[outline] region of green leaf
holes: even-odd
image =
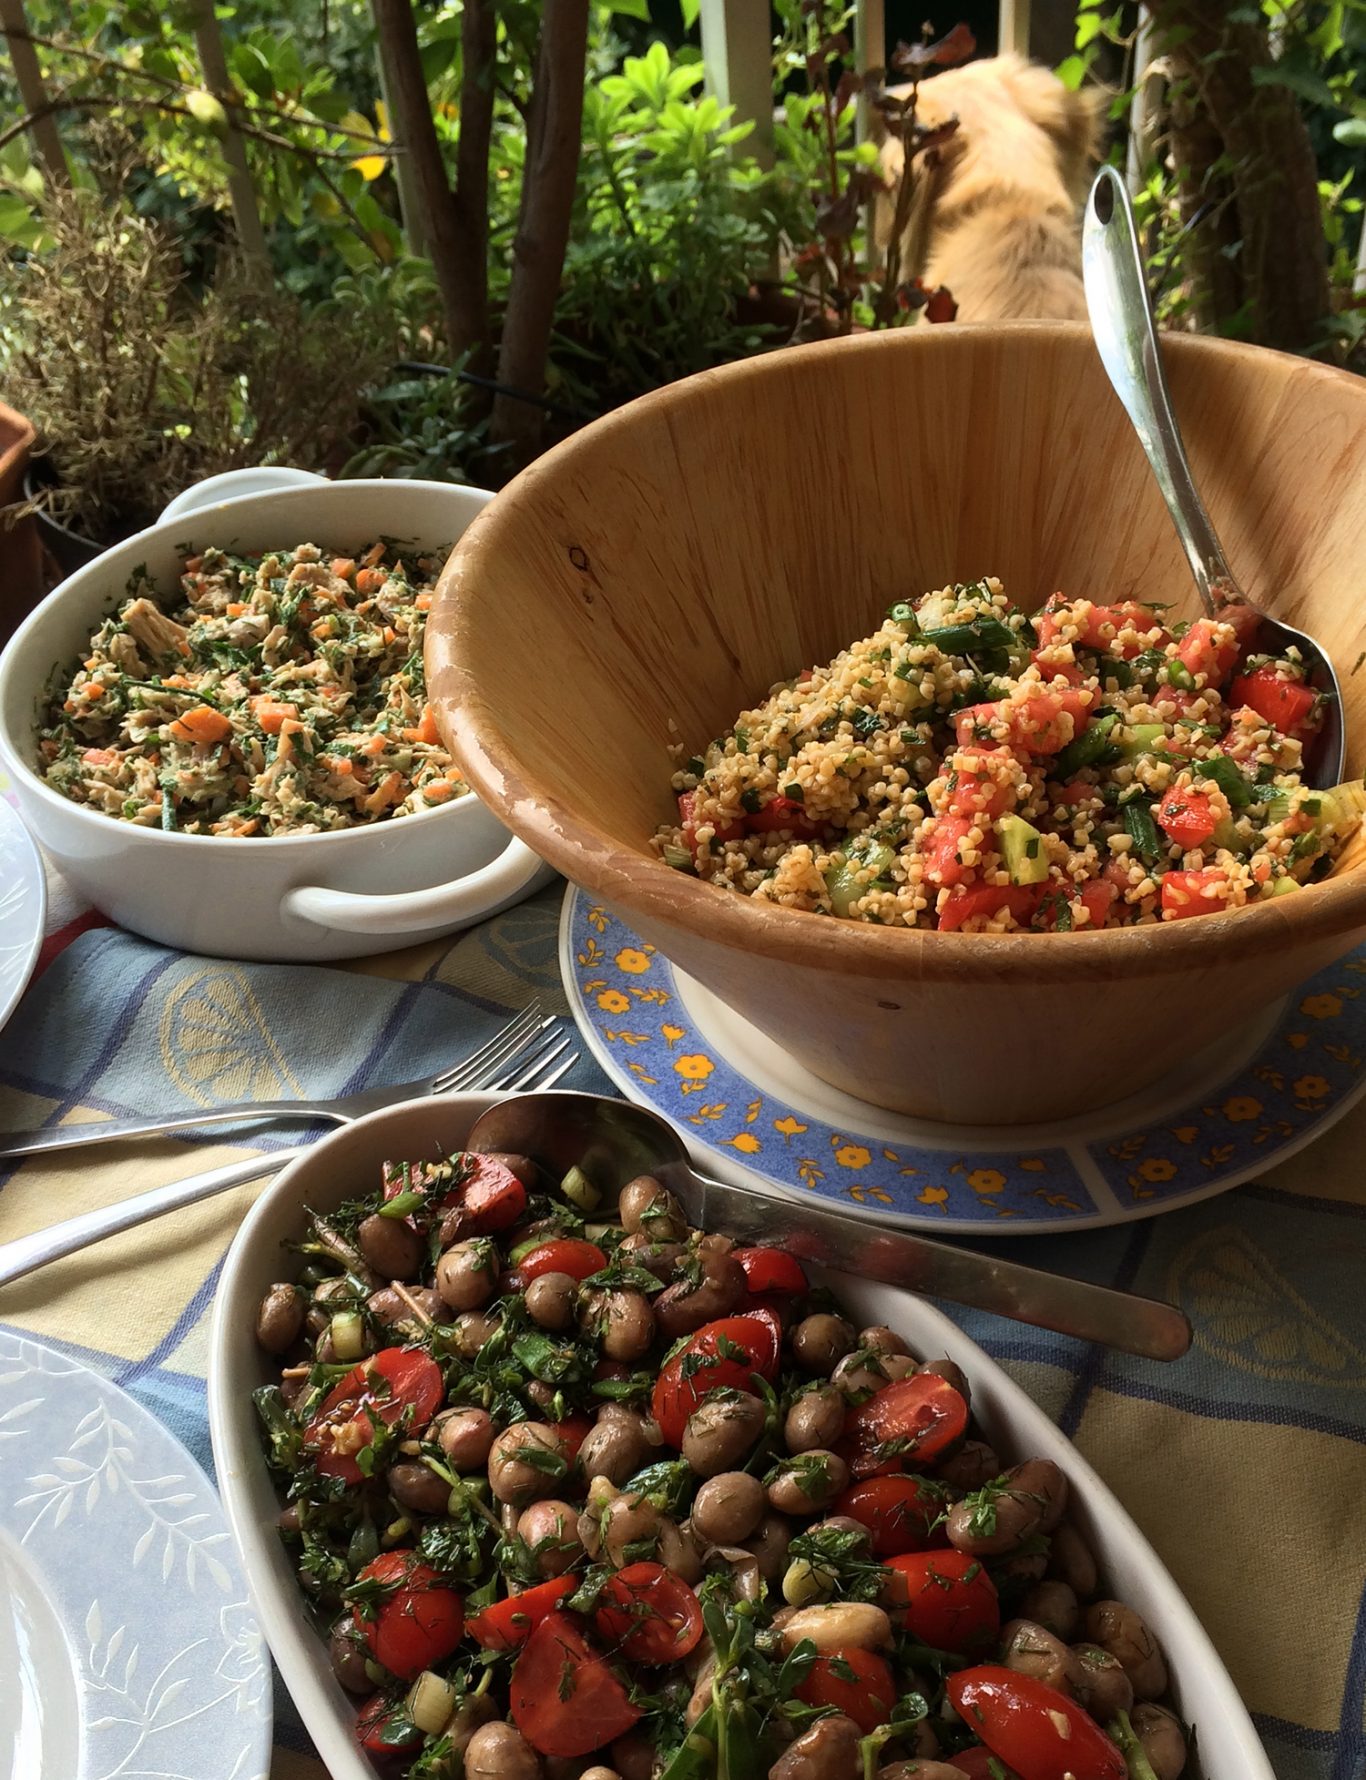
[[[636,19],[648,24],[650,20],[649,0],[612,0],[611,7],[612,14]]]
[[[1103,21],[1097,12],[1084,12],[1077,17],[1075,35],[1075,47],[1078,51],[1083,50],[1103,31]]]
[[[23,198],[14,193],[0,192],[0,240],[25,248],[33,248],[43,239],[43,230],[40,221]]]
[[[1286,88],[1311,104],[1326,106],[1336,110],[1341,108],[1339,101],[1326,81],[1319,75],[1307,69],[1292,67],[1282,63],[1271,66],[1254,66],[1251,71],[1253,83],[1259,86],[1278,86]]]
[[[1057,77],[1069,91],[1076,91],[1080,89],[1087,73],[1086,59],[1079,55],[1071,55],[1059,64],[1056,70]]]
[[[691,30],[696,23],[700,12],[701,0],[681,0],[681,9],[683,25],[685,30]]]
[[[1338,122],[1333,129],[1333,137],[1340,144],[1353,148],[1366,147],[1366,117],[1352,117]]]

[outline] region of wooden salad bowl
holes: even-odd
[[[788,910],[714,887],[664,865],[649,836],[674,813],[671,743],[698,751],[776,683],[874,631],[890,602],[994,572],[1027,610],[1053,593],[1172,602],[1179,617],[1197,615],[1196,595],[1169,518],[1084,326],[1040,323],[998,328],[945,326],[802,347],[701,374],[633,403],[573,436],[518,477],[467,532],[445,570],[428,630],[427,669],[440,728],[481,798],[546,860],[622,914],[649,943],[836,1087],[882,1107],[955,1122],[1010,1123],[1060,1118],[1125,1096],[1162,1076],[1366,938],[1366,850],[1358,839],[1328,881],[1244,910],[1127,930],[992,936],[887,929]],[[1296,358],[1229,343],[1175,335],[1163,347],[1178,415],[1209,511],[1251,598],[1318,639],[1334,658],[1344,689],[1349,776],[1366,765],[1366,634],[1359,587],[1366,512],[1366,381]]]

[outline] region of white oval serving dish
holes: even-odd
[[[251,1391],[272,1380],[271,1362],[254,1341],[255,1312],[267,1286],[297,1270],[282,1246],[302,1233],[305,1204],[322,1212],[378,1185],[381,1162],[458,1150],[477,1115],[504,1096],[475,1094],[422,1099],[375,1113],[327,1135],[284,1171],[258,1200],[232,1244],[215,1300],[209,1373],[210,1424],[218,1482],[259,1618],[287,1686],[333,1780],[374,1780],[376,1771],[353,1740],[356,1701],[334,1680],[325,1646],[305,1620],[298,1584],[275,1525],[280,1506],[262,1454]],[[893,1287],[832,1274],[830,1285],[855,1311],[857,1322],[890,1324],[922,1356],[949,1356],[962,1367],[971,1383],[974,1413],[991,1443],[1008,1459],[1046,1455],[1065,1471],[1074,1492],[1072,1518],[1091,1542],[1114,1595],[1137,1608],[1164,1646],[1181,1715],[1196,1726],[1202,1780],[1274,1780],[1274,1774],[1240,1697],[1211,1642],[1157,1555],[1106,1485],[1056,1427],[980,1348],[933,1306]]]
[[[352,552],[386,535],[442,556],[493,497],[485,490],[404,479],[310,482],[184,509],[112,549],[60,584],[21,626],[0,656],[0,764],[9,772],[27,826],[66,877],[99,909],[126,928],[178,949],[238,958],[322,961],[387,951],[452,932],[514,903],[549,878],[549,870],[471,794],[438,808],[356,829],[311,835],[235,838],[167,833],[122,822],[61,796],[45,784],[34,767],[41,706],[55,669],[74,665],[98,623],[122,599],[132,570],[144,564],[164,597],[175,592],[183,553],[212,544],[246,554],[308,542]]]

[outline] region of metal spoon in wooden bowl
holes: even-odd
[[[947,1245],[811,1204],[726,1185],[695,1173],[678,1134],[656,1113],[619,1100],[567,1090],[511,1097],[478,1117],[467,1139],[467,1148],[529,1155],[561,1177],[577,1166],[610,1205],[627,1182],[644,1173],[657,1178],[674,1193],[692,1225],[748,1242],[779,1248],[806,1262],[881,1281],[1156,1360],[1174,1361],[1188,1350],[1192,1332],[1186,1316],[1171,1305]]]
[[[1307,750],[1306,778],[1323,789],[1338,785],[1344,774],[1344,741],[1340,687],[1330,658],[1312,637],[1262,612],[1243,592],[1233,574],[1195,485],[1170,401],[1145,282],[1132,209],[1123,181],[1114,168],[1104,167],[1097,176],[1087,201],[1082,243],[1083,273],[1089,317],[1099,354],[1112,385],[1136,431],[1172,517],[1190,565],[1204,610],[1211,619],[1227,621],[1230,607],[1250,608],[1260,619],[1256,642],[1260,652],[1279,656],[1292,646],[1298,650],[1314,687],[1327,696],[1319,735]]]

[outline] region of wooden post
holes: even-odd
[[[1030,0],[1000,0],[998,16],[998,53],[1016,52],[1027,57],[1030,52]]]
[[[233,121],[236,97],[229,73],[213,0],[196,0],[193,13],[193,28],[206,87],[223,105],[229,119],[221,141],[228,172],[228,186],[235,227],[244,257],[260,266],[268,266],[268,254],[253,183],[247,161],[245,141]]]
[[[1144,166],[1151,149],[1163,75],[1150,69],[1155,54],[1152,21],[1148,8],[1142,7],[1134,40],[1133,92],[1128,121],[1128,140],[1126,162],[1126,183],[1131,196],[1137,194],[1142,183]]]
[[[30,130],[37,156],[51,184],[69,185],[70,174],[55,117],[50,109],[35,48],[29,38],[23,0],[0,0],[0,27],[4,32],[25,111],[33,118]]]
[[[773,45],[768,6],[759,0],[701,0],[700,19],[702,48],[707,90],[723,105],[734,106],[734,123],[749,122],[755,126],[739,148],[766,170],[774,166],[773,123]]]
[[[885,0],[858,0],[855,15],[854,49],[856,70],[861,76],[884,69],[886,57]],[[877,201],[875,196],[864,206],[865,250],[865,266],[870,274],[875,272],[879,262],[876,222],[877,218]],[[860,89],[856,115],[856,137],[859,142],[867,141],[872,133],[873,110],[870,92]]]
[[[416,174],[405,147],[397,143],[392,163],[397,187],[402,230],[409,253],[419,256],[426,254],[426,240],[422,225],[422,212],[417,190]],[[395,112],[391,94],[392,85],[386,65],[385,38],[376,31],[376,69],[380,94],[384,105],[391,138],[397,135]]]

